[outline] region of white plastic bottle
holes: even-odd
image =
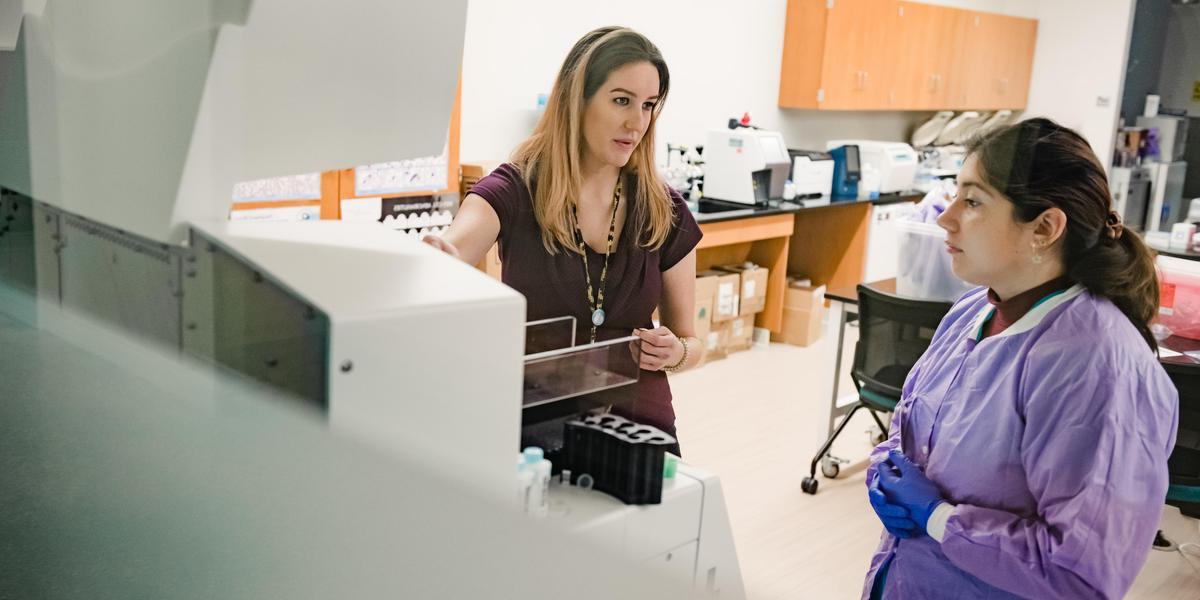
[[[525,464],[524,468],[532,473],[532,479],[525,512],[537,517],[543,517],[548,514],[549,500],[549,484],[552,467],[551,462],[544,458],[544,451],[540,448],[531,446],[524,449]]]
[[[523,454],[517,454],[517,480],[516,493],[517,507],[523,512],[528,512],[528,504],[532,486],[534,474],[532,469],[528,468]]]

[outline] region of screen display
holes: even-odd
[[[847,170],[848,173],[856,174],[860,172],[859,147],[855,145],[845,145],[845,151]]]

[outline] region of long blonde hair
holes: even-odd
[[[647,38],[627,28],[605,27],[590,31],[574,45],[561,66],[548,99],[545,111],[532,134],[513,153],[511,161],[519,170],[532,195],[535,216],[540,227],[543,244],[552,255],[561,247],[579,253],[574,237],[575,225],[573,215],[581,187],[582,119],[586,104],[613,71],[631,63],[648,62],[657,69],[659,77],[659,92],[647,130],[620,176],[632,175],[636,181],[634,189],[625,195],[636,200],[631,206],[637,226],[637,243],[653,251],[661,247],[674,223],[672,203],[664,181],[659,177],[655,164],[655,124],[669,90],[669,72],[660,52]]]

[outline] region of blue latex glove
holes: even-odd
[[[888,532],[897,538],[906,539],[917,536],[920,532],[916,524],[909,516],[908,510],[901,506],[889,504],[884,493],[879,489],[877,481],[868,486],[868,494],[870,503]],[[881,468],[891,468],[882,465]]]
[[[930,516],[939,503],[944,502],[941,492],[937,487],[921,470],[899,451],[893,449],[889,454],[887,460],[879,465],[877,482],[889,503],[903,507],[908,511],[910,517],[921,531],[925,531]]]

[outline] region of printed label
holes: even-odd
[[[737,313],[735,289],[733,283],[723,283],[718,285],[718,305],[717,309],[719,314],[726,315]]]
[[[1160,286],[1160,302],[1159,313],[1165,315],[1170,316],[1174,314],[1173,310],[1175,299],[1176,285],[1163,282]]]

